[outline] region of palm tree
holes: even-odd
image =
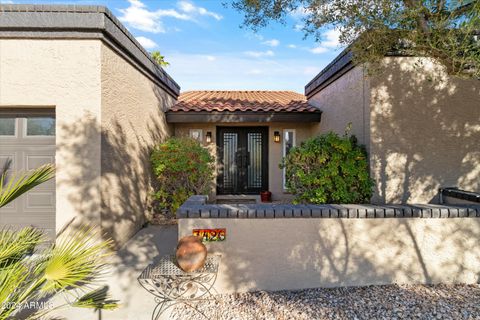
[[[169,66],[170,64],[169,62],[165,61],[165,57],[162,55],[161,55],[160,51],[154,51],[150,53],[152,57],[155,61],[155,62],[159,64],[160,66],[165,67]]]
[[[112,240],[100,241],[96,240],[101,236],[95,227],[82,227],[77,230],[69,229],[58,236],[54,243],[49,244],[46,234],[41,230],[31,227],[27,227],[20,230],[5,228],[0,231],[0,320],[13,317],[27,305],[32,302],[37,303],[43,299],[59,294],[65,294],[65,303],[56,307],[56,309],[68,306],[101,309],[112,309],[117,307],[117,301],[109,298],[107,292],[107,287],[98,287],[96,283],[107,267],[106,259],[111,253]],[[55,170],[53,165],[46,165],[24,173],[14,174],[7,180],[9,163],[1,172],[0,181],[0,208],[34,187],[53,178]],[[26,319],[38,319],[54,309],[42,309],[29,315]]]

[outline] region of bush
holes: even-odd
[[[209,193],[214,173],[214,160],[207,149],[201,146],[198,141],[188,138],[174,138],[169,139],[155,148],[151,156],[151,160],[154,173],[158,182],[158,189],[153,196],[158,201],[159,209],[174,214],[180,205],[192,195]]]
[[[369,174],[366,150],[362,146],[358,145],[355,136],[346,135],[342,137],[331,132],[307,140],[297,147],[292,148],[289,153],[283,160],[280,167],[286,169],[286,184],[287,190],[295,195],[294,203],[311,203],[315,204],[330,203],[365,203],[369,201],[374,183]]]

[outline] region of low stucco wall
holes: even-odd
[[[189,136],[189,129],[202,129],[204,137],[207,131],[212,132],[212,143],[206,144],[204,139],[204,144],[210,151],[212,155],[216,158],[217,151],[216,144],[216,130],[217,126],[269,126],[268,136],[269,182],[269,189],[272,193],[272,199],[277,200],[291,198],[291,195],[286,192],[283,188],[283,175],[282,171],[279,167],[283,155],[282,151],[283,141],[277,144],[273,140],[274,131],[278,131],[282,134],[284,129],[294,129],[296,137],[296,145],[298,145],[303,141],[311,137],[313,124],[283,123],[267,123],[263,124],[255,123],[200,123],[198,124],[193,123],[189,124],[175,124],[175,136]],[[216,194],[216,179],[210,197],[215,198]]]
[[[208,251],[222,254],[222,260],[216,284],[217,290],[222,293],[261,290],[299,289],[317,287],[356,286],[402,283],[477,283],[480,270],[480,249],[477,244],[480,234],[480,218],[379,218],[375,219],[341,218],[240,219],[220,218],[216,219],[191,218],[179,220],[179,237],[191,235],[193,228],[226,228],[226,242],[207,243]]]

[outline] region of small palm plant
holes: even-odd
[[[91,227],[82,227],[77,230],[69,229],[58,236],[53,244],[48,244],[48,239],[44,232],[31,226],[20,230],[4,228],[0,232],[0,320],[13,318],[27,306],[35,305],[40,301],[50,298],[58,294],[64,295],[65,303],[57,306],[53,309],[42,309],[24,316],[28,319],[37,319],[56,309],[68,306],[101,309],[113,309],[117,307],[117,301],[110,299],[107,293],[107,287],[94,286],[107,267],[105,260],[111,253],[111,241],[97,241],[100,235],[96,229]],[[46,165],[31,171],[19,174],[13,174],[7,183],[8,169],[4,169],[0,178],[0,208],[34,187],[54,177],[54,165]]]
[[[53,178],[55,171],[53,164],[48,164],[31,171],[15,174],[7,180],[11,160],[7,160],[0,174],[0,208],[4,206],[29,190]]]
[[[170,64],[169,62],[165,61],[165,57],[159,52],[161,51],[153,51],[152,53],[151,51],[151,56],[155,61],[155,62],[159,64],[160,66],[165,67],[169,66]]]

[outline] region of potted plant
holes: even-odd
[[[261,193],[260,191],[261,201],[262,202],[271,202],[272,200],[272,193],[269,191],[262,191]]]

